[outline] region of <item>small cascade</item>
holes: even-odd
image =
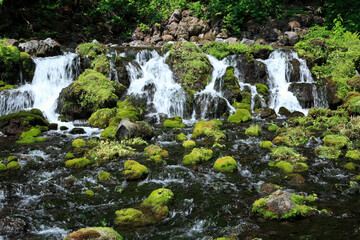
[[[211,82],[205,87],[205,89],[199,92],[194,95],[196,106],[192,115],[192,119],[199,117],[202,119],[206,119],[210,117],[216,117],[221,117],[222,113],[218,116],[217,111],[220,108],[228,108],[231,115],[235,110],[231,105],[228,100],[224,97],[221,91],[222,87],[222,79],[221,79],[224,75],[228,66],[226,58],[221,61],[209,55],[207,55],[210,62],[213,67]],[[217,83],[219,83],[217,87]]]
[[[326,106],[325,101],[327,100],[316,100],[319,96],[323,99],[320,93],[313,96],[314,92],[313,87],[315,86],[311,73],[306,64],[305,60],[299,58],[295,51],[279,49],[272,52],[267,60],[257,59],[265,64],[269,75],[268,82],[270,94],[269,107],[274,109],[277,113],[281,107],[284,107],[291,111],[298,111],[307,114],[308,108],[318,105],[317,107]],[[300,104],[299,99],[304,100],[302,105]],[[296,74],[298,70],[298,77],[294,77]],[[298,64],[298,69],[293,68]],[[308,98],[305,94],[310,95]],[[315,92],[318,92],[317,88]]]
[[[165,62],[166,56],[160,56],[156,51],[142,50],[136,56],[135,63],[138,64],[131,63],[126,67],[130,77],[130,85],[128,91],[128,95],[133,95],[146,99],[150,116],[157,116],[159,119],[159,114],[165,114],[169,117],[176,116],[184,117],[184,111],[186,100],[185,93],[180,84],[176,83],[173,79],[173,74],[169,67]]]
[[[64,55],[52,57],[40,58],[36,58],[34,59],[36,66],[33,81],[22,86],[16,89],[2,91],[0,94],[0,115],[4,115],[10,113],[29,108],[37,108],[43,111],[45,115],[50,122],[56,122],[58,117],[55,111],[57,105],[56,101],[61,90],[68,85],[78,76],[80,67],[80,59],[76,58],[77,54],[70,53]]]

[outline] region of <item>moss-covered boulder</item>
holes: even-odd
[[[206,121],[201,120],[194,125],[193,133],[191,137],[192,139],[196,139],[200,137],[205,137],[207,141],[208,140],[215,142],[216,143],[225,140],[226,136],[220,129],[219,126],[223,125],[222,124],[220,120],[216,120]]]
[[[151,209],[152,212],[158,221],[166,218],[167,217],[168,217],[169,212],[167,204],[171,201],[174,195],[172,191],[168,189],[164,188],[160,188],[160,189],[155,190],[150,194],[148,198],[144,200],[141,204],[141,207]]]
[[[20,137],[18,141],[15,142],[23,144],[29,144],[39,142],[45,142],[46,140],[46,138],[44,137],[36,137],[41,133],[41,129],[37,127],[34,127],[29,130],[24,132],[20,135]]]
[[[279,128],[276,124],[272,124],[268,127],[268,131],[273,132],[277,132],[275,131]]]
[[[147,167],[141,164],[136,161],[132,160],[129,160],[124,163],[124,170],[123,172],[127,180],[136,180],[144,178],[148,175],[149,172]]]
[[[344,168],[350,171],[354,171],[356,168],[356,164],[352,162],[350,162],[345,164],[344,163],[343,168]]]
[[[251,116],[249,111],[245,109],[238,109],[233,115],[229,116],[227,120],[230,122],[235,123],[239,123],[249,121],[251,120]]]
[[[343,106],[350,115],[360,115],[360,94],[356,92],[350,92],[344,102]]]
[[[349,150],[348,152],[347,150],[346,157],[356,161],[360,160],[360,150]]]
[[[303,162],[307,160],[307,158],[300,154],[295,150],[287,147],[282,146],[277,148],[273,148],[271,152],[271,158],[276,161],[274,162],[270,162],[269,165],[272,166],[276,167],[283,171],[285,173],[300,172],[307,171],[309,167]]]
[[[110,139],[115,139],[115,136],[117,127],[115,126],[110,126],[108,127],[107,127],[101,132],[100,136],[101,138]]]
[[[245,134],[249,136],[257,136],[261,135],[261,127],[258,126],[260,125],[251,125],[247,130],[246,128]]]
[[[141,137],[142,139],[149,140],[154,136],[154,134],[151,128],[148,124],[143,121],[134,121],[126,117],[121,120],[115,132],[115,136],[117,139],[121,139],[132,138]]]
[[[258,83],[255,85],[258,93],[259,94],[263,97],[264,101],[267,102],[269,95],[269,90],[267,86],[263,84]]]
[[[137,121],[141,119],[141,114],[139,113],[144,111],[144,109],[140,107],[140,108],[135,107],[130,98],[127,98],[123,101],[119,101],[117,102],[117,106],[115,109],[115,116],[110,119],[109,120],[109,125],[112,126],[118,126],[122,119],[127,118],[133,121]]]
[[[6,167],[8,168],[6,169],[12,171],[16,170],[19,170],[21,167],[21,165],[16,161],[12,161],[8,163]]]
[[[163,124],[164,127],[167,128],[184,128],[185,126],[182,122],[182,118],[180,116],[176,116],[165,120]]]
[[[326,213],[326,210],[319,211],[316,207],[306,205],[306,203],[314,202],[317,198],[316,195],[311,195],[307,197],[300,195],[293,194],[286,191],[281,190],[277,190],[277,191],[266,197],[255,201],[252,206],[252,212],[261,215],[265,218],[274,219],[287,219],[299,217],[304,217],[309,216],[312,212],[321,213]]]
[[[79,148],[86,147],[86,141],[83,139],[75,139],[72,143],[72,147],[75,148]]]
[[[263,148],[270,149],[274,146],[273,145],[271,141],[263,141],[260,143],[260,147]]]
[[[303,145],[307,142],[311,135],[310,131],[303,126],[299,126],[295,127],[292,127],[280,129],[282,130],[278,137],[281,137],[283,142],[280,144],[283,144],[290,147]]]
[[[196,146],[196,142],[192,140],[190,140],[183,142],[183,145],[181,145],[185,148],[194,148]]]
[[[0,163],[0,172],[8,170],[7,169],[7,168],[5,164],[4,163]]]
[[[198,148],[194,148],[190,154],[184,156],[183,159],[183,164],[188,165],[193,164],[191,165],[199,164],[203,162],[207,161],[212,158],[213,154],[213,151],[208,149]]]
[[[94,59],[91,64],[92,69],[93,69],[98,72],[104,74],[102,75],[108,76],[110,71],[110,63],[108,59],[105,54],[101,54]]]
[[[66,167],[76,169],[83,168],[90,164],[92,162],[89,159],[85,158],[75,158],[77,159],[67,160],[65,163],[65,165]]]
[[[238,109],[245,109],[249,111],[250,113],[251,111],[251,104],[240,102],[235,102],[231,105],[237,110]]]
[[[71,233],[66,236],[63,240],[87,240],[85,239],[92,240],[121,240],[123,239],[121,235],[117,233],[114,229],[106,227],[96,227],[92,228],[85,228]]]
[[[348,138],[348,137],[341,135],[335,135],[331,134],[326,136],[322,139],[326,146],[330,147],[334,147],[338,149],[341,149],[346,147],[349,146],[350,142],[350,141]]]
[[[147,160],[153,161],[156,163],[166,163],[164,158],[168,158],[168,152],[169,151],[163,150],[161,146],[155,145],[152,144],[145,148],[144,151],[143,155],[149,159]]]
[[[221,90],[226,98],[230,102],[239,102],[241,101],[243,97],[240,89],[238,80],[235,75],[234,72],[234,67],[230,66],[228,67],[227,67],[226,71],[222,79],[223,83],[222,85],[222,89],[220,89],[220,81],[218,81],[217,80],[215,88],[219,91]]]
[[[212,66],[206,55],[204,54],[198,46],[190,42],[180,42],[175,44],[169,52],[166,62],[170,67],[174,73],[174,80],[182,85],[185,90],[193,93],[202,89],[206,86],[207,83],[211,81]]]
[[[293,165],[290,163],[286,161],[279,161],[275,166],[280,169],[284,172],[286,173],[290,173],[293,172]]]
[[[177,134],[175,138],[176,141],[178,142],[182,142],[187,140],[187,136],[185,134],[181,133],[179,134]]]
[[[111,178],[111,174],[108,172],[100,172],[98,175],[98,179],[100,182],[104,182],[110,180]]]
[[[83,43],[78,45],[76,49],[76,51],[79,55],[83,57],[87,57],[91,59],[92,60],[96,58],[98,56],[106,53],[107,49],[106,45],[98,42],[93,42],[89,43]]]
[[[90,126],[96,127],[99,128],[103,128],[103,129],[109,126],[109,120],[116,115],[114,109],[104,108],[97,111],[92,114],[88,121],[89,121]]]
[[[237,169],[237,165],[236,160],[229,156],[225,156],[227,157],[218,158],[214,164],[213,169],[216,171],[225,173],[226,172],[233,172]]]
[[[29,111],[21,111],[14,113],[13,113],[6,115],[0,116],[0,131],[7,135],[18,135],[24,131],[28,131],[31,127],[40,126],[48,126],[49,124],[42,113],[39,109],[33,109]]]
[[[59,98],[58,107],[59,112],[68,119],[85,119],[90,118],[91,114],[102,108],[110,108],[115,107],[117,102],[126,89],[123,85],[117,83],[109,80],[102,74],[90,69],[88,69],[78,77],[76,81],[72,83],[61,91]]]
[[[153,222],[153,220],[147,216],[141,211],[133,208],[125,208],[127,209],[122,209],[115,212],[116,218],[115,216],[114,225],[117,227],[127,227],[125,228],[132,227],[138,227],[147,225]]]
[[[315,151],[316,156],[320,157],[320,158],[337,159],[338,159],[341,154],[341,150],[335,147],[319,146],[321,147],[316,148]]]

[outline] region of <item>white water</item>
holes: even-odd
[[[57,106],[56,101],[59,95],[60,91],[71,83],[79,73],[80,64],[80,60],[78,57],[75,61],[76,54],[71,53],[53,57],[39,58],[35,58],[34,60],[36,67],[33,80],[30,84],[28,83],[14,90],[4,91],[0,94],[0,115],[6,114],[29,108],[39,108],[50,122],[57,122],[58,115],[55,112]]]
[[[155,51],[143,50],[137,54],[135,61],[139,64],[140,69],[135,65],[131,63],[127,66],[127,68],[130,78],[130,85],[128,91],[128,95],[145,96],[147,101],[148,106],[153,106],[154,110],[150,115],[160,116],[158,114],[165,114],[169,117],[178,116],[184,117],[184,109],[186,101],[185,93],[180,84],[176,83],[173,79],[173,74],[169,67],[165,62],[166,56],[161,56]]]
[[[197,101],[196,100],[197,104],[201,104],[201,119],[206,119],[206,115],[207,115],[210,104],[218,98],[225,100],[229,110],[230,114],[234,113],[235,109],[231,105],[228,100],[224,97],[221,90],[222,88],[222,82],[221,78],[225,75],[226,69],[229,65],[227,59],[219,60],[213,57],[214,56],[207,55],[210,62],[213,67],[211,82],[201,91],[195,94],[194,97]],[[215,89],[215,85],[216,81],[220,82],[219,90]],[[195,109],[192,115],[192,119],[195,119],[196,114]],[[214,107],[217,108],[217,101]]]
[[[290,75],[292,71],[292,68],[290,64],[288,64],[291,60],[296,59],[300,62],[300,78],[298,82],[303,83],[315,83],[312,78],[311,73],[306,64],[305,60],[299,58],[296,52],[292,51],[284,51],[280,49],[274,51],[270,54],[269,59],[265,60],[257,59],[261,61],[266,64],[267,70],[269,75],[268,82],[270,94],[269,107],[274,109],[277,113],[279,111],[280,107],[284,107],[291,111],[300,111],[307,115],[308,109],[303,109],[294,94],[288,90],[291,83],[290,80]]]

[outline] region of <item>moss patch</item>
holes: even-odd
[[[261,135],[261,127],[260,127],[257,125],[251,125],[245,132],[246,135],[253,136],[257,136]]]
[[[194,148],[190,154],[184,156],[183,160],[183,164],[187,165],[192,164],[192,165],[201,163],[205,161],[207,161],[212,158],[213,154],[213,151],[211,150],[200,148]]]
[[[123,239],[121,235],[117,233],[114,229],[106,227],[95,227],[93,228],[89,228],[81,229],[72,233],[68,234],[63,240],[76,240],[95,239],[118,240],[119,240]]]
[[[114,225],[120,227],[135,227],[144,226],[150,223],[150,221],[148,217],[146,217],[142,211],[132,208],[125,208],[127,209],[122,209],[115,212],[116,218],[115,216]]]
[[[227,120],[230,122],[235,123],[239,123],[249,121],[251,120],[251,116],[249,111],[245,109],[238,109],[233,115],[229,116]]]
[[[260,147],[263,148],[271,149],[273,146],[272,142],[270,141],[263,141],[260,143]]]
[[[29,130],[22,133],[19,140],[15,142],[23,144],[29,144],[39,142],[45,142],[46,140],[46,138],[42,137],[37,137],[41,132],[40,128],[34,127]]]
[[[109,120],[116,115],[113,109],[105,108],[103,109],[101,109],[92,114],[88,121],[89,121],[90,126],[96,127],[99,128],[106,128],[109,124]]]
[[[90,164],[92,162],[88,159],[84,158],[80,158],[76,159],[68,160],[65,162],[65,166],[69,168],[75,168],[73,169],[83,168]]]
[[[185,126],[182,122],[182,118],[179,116],[175,116],[177,117],[173,117],[169,119],[166,119],[163,124],[165,126],[163,127],[170,128],[184,128]]]
[[[116,136],[115,135],[117,127],[118,126],[110,126],[106,128],[101,132],[100,137],[102,138],[111,139],[115,139]]]
[[[191,137],[193,139],[195,139],[199,137],[205,137],[210,140],[214,141],[216,143],[220,141],[225,140],[226,136],[225,135],[218,127],[222,125],[221,121],[217,120],[205,121],[201,120],[194,125],[194,128],[193,133]]]
[[[149,172],[147,167],[133,160],[129,160],[125,162],[124,167],[124,174],[127,179],[131,180],[135,180],[140,179],[146,177]]]
[[[196,146],[196,142],[192,140],[187,140],[189,141],[185,141],[183,144],[183,147],[186,148],[194,148]]]
[[[7,165],[7,169],[10,170],[19,170],[21,168],[20,164],[16,161],[11,161],[13,162],[9,162]]]
[[[341,154],[341,150],[338,149],[334,147],[330,147],[322,146],[315,149],[315,153],[318,157],[322,158],[335,159],[339,158],[339,157]]]
[[[185,134],[181,133],[182,134],[177,134],[176,137],[175,136],[177,142],[182,142],[187,140],[187,136]]]
[[[224,172],[232,172],[236,170],[237,169],[237,165],[236,160],[229,156],[225,156],[227,157],[224,157],[217,159],[213,167],[213,168],[215,171]]]
[[[98,175],[98,180],[101,182],[107,181],[111,179],[111,174],[108,172],[100,172]]]

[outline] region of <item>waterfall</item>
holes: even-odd
[[[140,97],[144,97],[151,112],[149,115],[159,116],[159,114],[165,114],[169,117],[176,116],[184,117],[184,109],[186,101],[185,93],[180,84],[176,83],[173,79],[173,74],[169,67],[165,62],[166,56],[160,56],[156,51],[142,50],[136,56],[135,62],[138,64],[131,63],[126,67],[130,77],[130,85],[128,91],[128,95],[134,95]]]
[[[304,83],[311,84],[313,87],[315,83],[312,77],[311,73],[306,64],[306,60],[300,59],[295,51],[278,49],[272,52],[267,60],[263,60],[259,59],[258,60],[263,62],[266,65],[269,76],[268,78],[268,82],[270,94],[269,107],[274,109],[277,113],[280,107],[284,107],[291,111],[299,111],[307,114],[308,109],[304,108],[300,105],[299,101],[293,92],[289,91],[289,88],[292,83],[291,80],[291,75],[294,70],[291,61],[295,59],[299,62],[299,77],[296,81],[296,83]],[[318,107],[327,105],[316,99],[320,96],[317,93],[316,96],[313,95],[314,100],[311,105],[313,106],[320,105],[316,107]],[[318,91],[317,90],[313,91],[309,91],[313,93]]]
[[[50,122],[56,122],[58,116],[55,112],[57,105],[56,101],[61,90],[67,86],[78,76],[80,67],[80,59],[76,58],[77,54],[70,53],[60,56],[40,58],[33,58],[36,65],[33,81],[19,87],[19,88],[11,90],[5,90],[0,93],[0,115],[4,115],[10,113],[29,108],[39,108]]]

